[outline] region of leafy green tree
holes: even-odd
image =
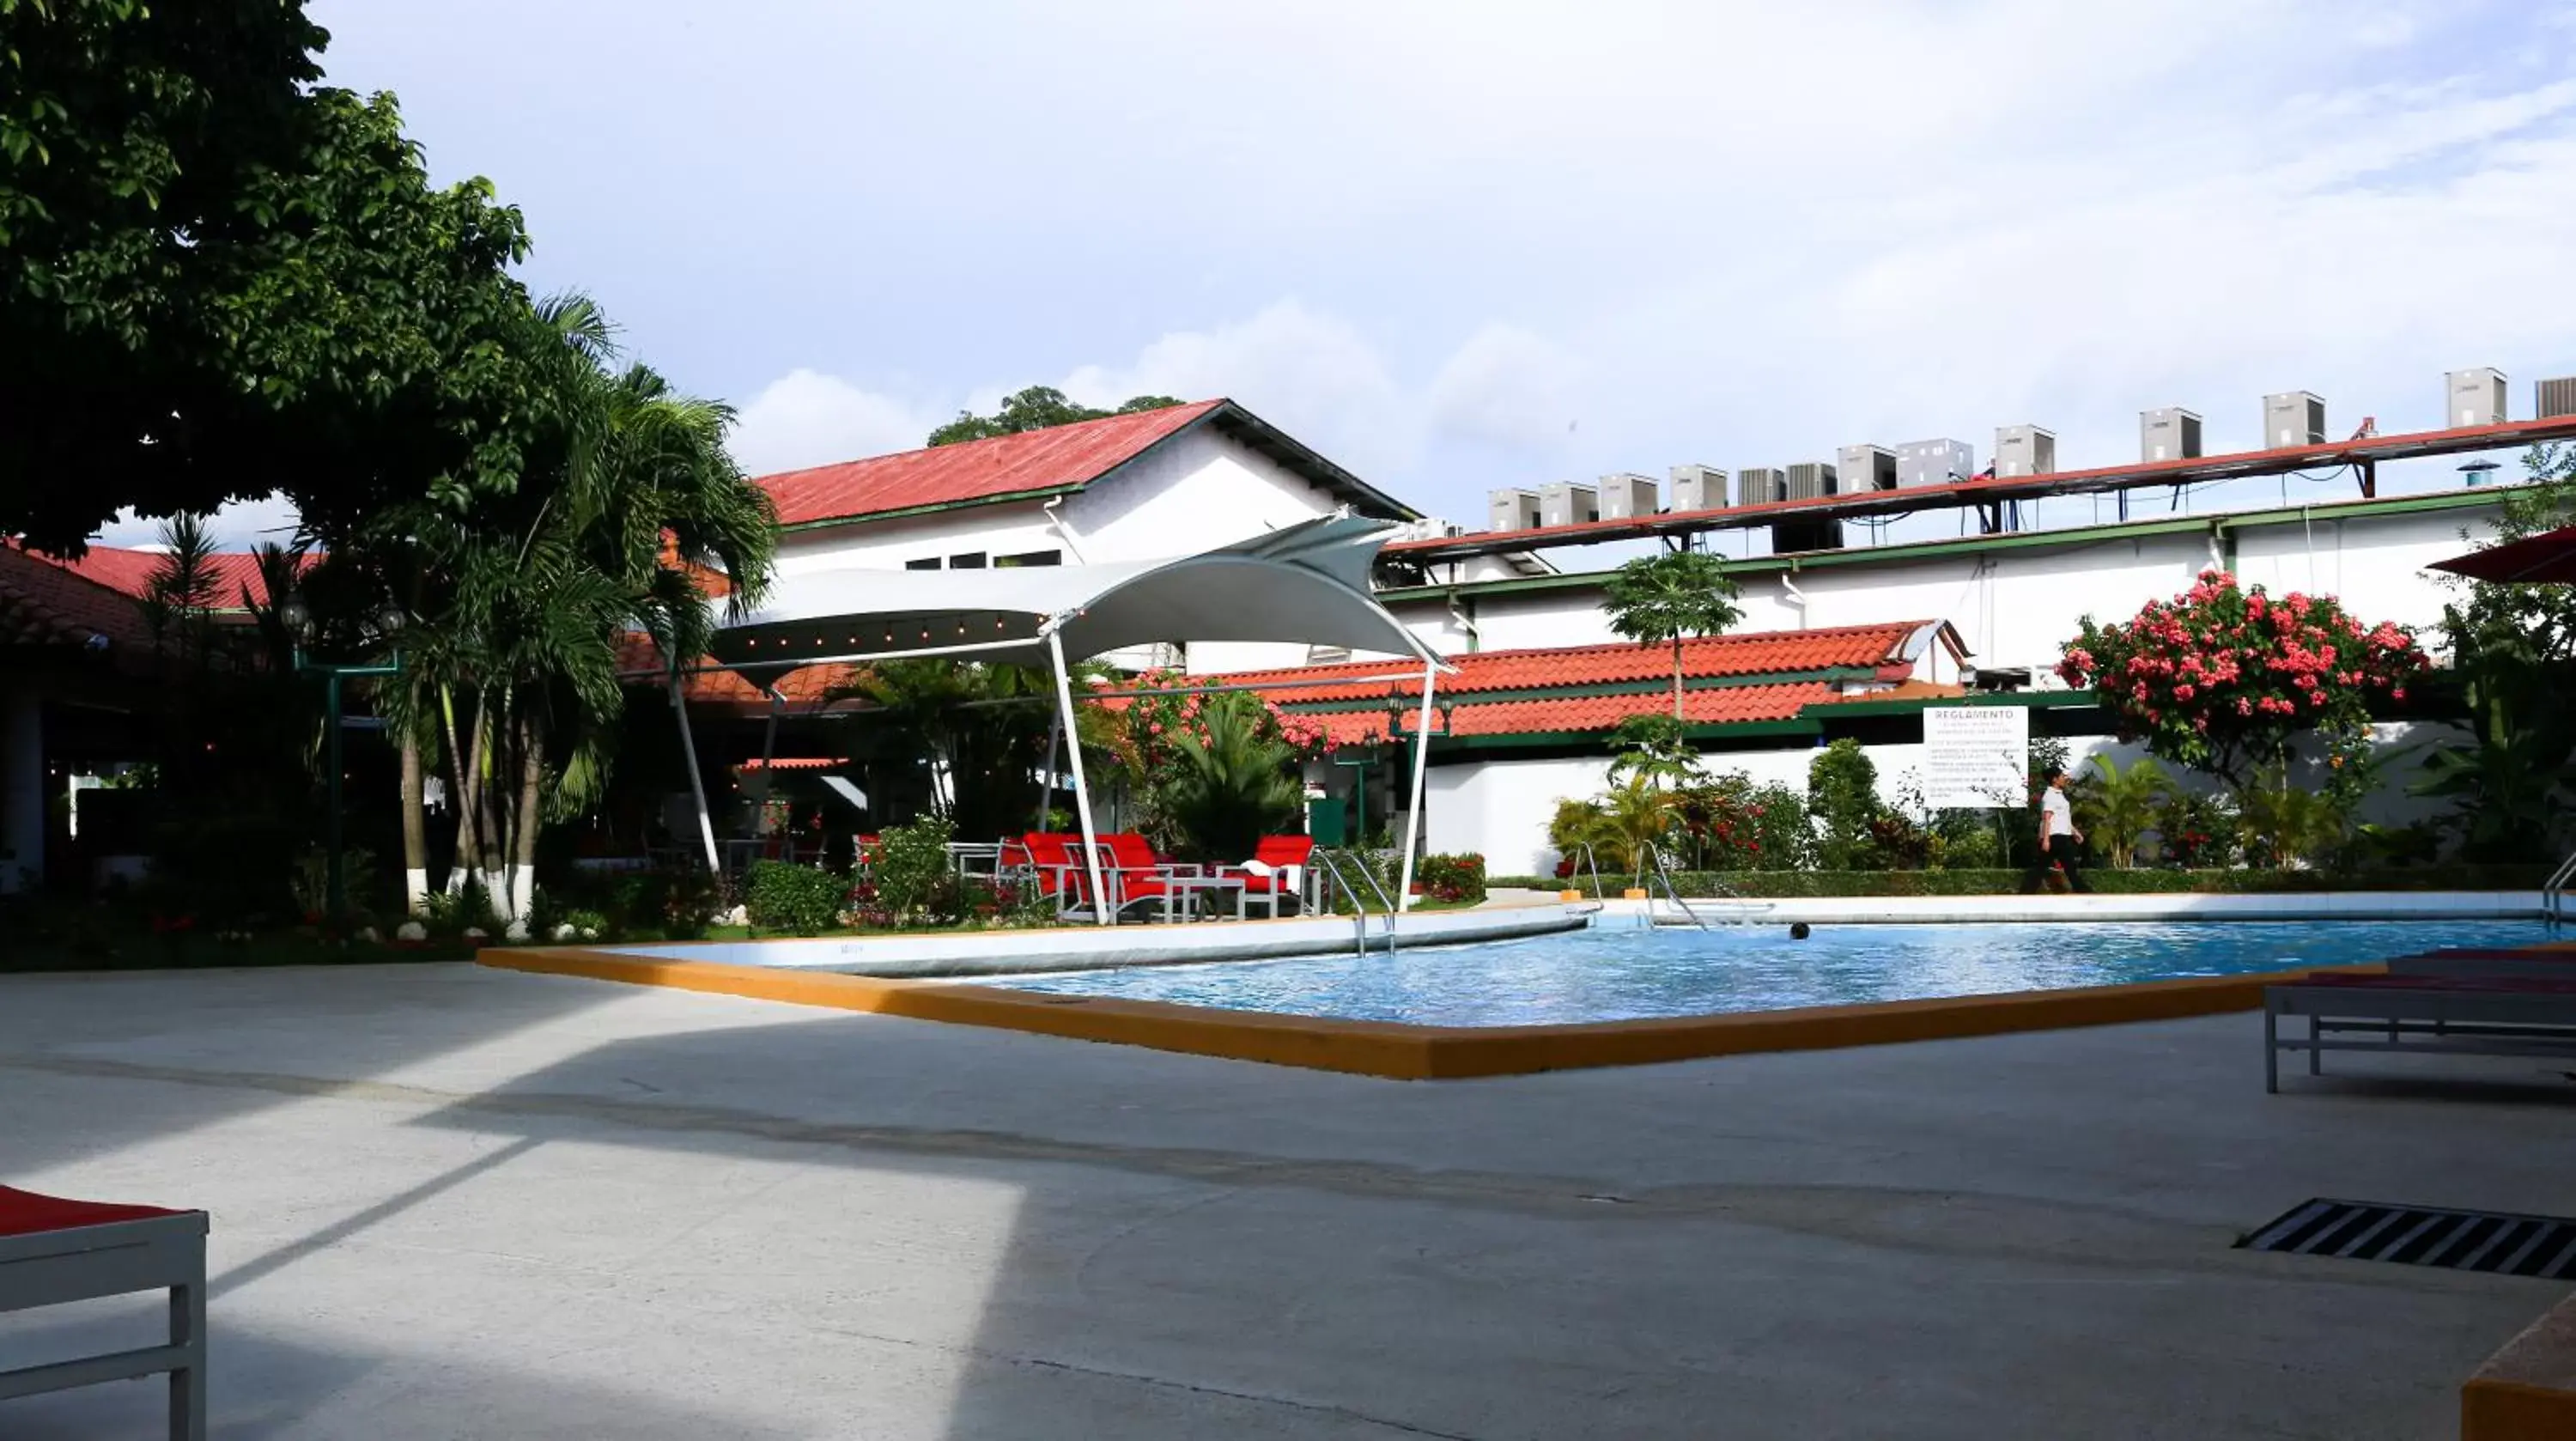
[[[1613,732],[1612,743],[1615,755],[1605,778],[1615,787],[1627,774],[1642,774],[1667,787],[1684,786],[1701,776],[1699,755],[1688,741],[1683,723],[1674,717],[1656,714],[1628,717]]]
[[[1732,603],[1740,592],[1717,556],[1701,551],[1672,551],[1628,561],[1611,574],[1603,589],[1612,632],[1645,645],[1669,644],[1672,663],[1672,717],[1683,719],[1683,640],[1721,633],[1741,620],[1741,610]]]
[[[1176,398],[1156,395],[1135,396],[1113,410],[1100,410],[1074,402],[1053,387],[1030,387],[1005,398],[992,416],[978,416],[967,410],[932,431],[926,443],[934,447],[1101,419],[1113,414],[1135,413],[1184,404]]]
[[[2425,774],[2408,788],[2414,793],[2454,801],[2452,821],[2468,859],[2517,861],[2547,852],[2553,844],[2576,749],[2576,585],[2464,582],[2461,598],[2445,606],[2443,628],[2474,736],[2473,744],[2432,746],[2424,759]],[[2523,462],[2533,486],[2500,492],[2494,542],[2508,543],[2576,522],[2576,448],[2552,445],[2529,451]]]
[[[2176,785],[2151,756],[2141,756],[2124,769],[2106,754],[2092,757],[2086,774],[2069,787],[2080,828],[2089,839],[2099,842],[2110,864],[2118,868],[2132,867],[2141,837],[2155,828]]]
[[[0,0],[0,313],[0,531],[68,552],[124,506],[160,516],[278,492],[325,524],[427,493],[459,507],[472,492],[514,484],[537,416],[519,336],[528,298],[506,271],[527,247],[521,220],[480,179],[434,189],[389,95],[366,98],[318,84],[324,35],[295,0]]]

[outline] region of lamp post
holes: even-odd
[[[326,688],[327,795],[328,799],[326,852],[328,921],[336,928],[345,919],[347,907],[343,830],[343,749],[342,684],[344,677],[380,677],[400,674],[403,665],[398,647],[391,663],[345,664],[315,662],[308,659],[305,650],[316,630],[315,617],[299,592],[289,592],[278,614],[293,641],[293,666],[298,675],[322,675]],[[406,618],[401,610],[389,606],[377,619],[379,636],[398,639]]]

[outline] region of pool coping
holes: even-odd
[[[1389,918],[1380,911],[1364,918],[1327,914],[1223,923],[1135,924],[749,940],[625,943],[589,947],[603,953],[658,960],[739,963],[757,968],[855,973],[887,978],[986,976],[1355,953],[1363,934],[1368,951],[1387,950]],[[1393,919],[1399,947],[1496,941],[1582,929],[1601,908],[1595,901],[1565,902],[1551,896],[1543,900],[1481,908],[1408,912]]]
[[[2384,969],[2376,965],[2322,967],[2091,987],[1623,1021],[1480,1028],[1297,1016],[1136,1000],[1022,991],[1000,986],[658,958],[579,947],[486,949],[477,963],[492,968],[678,989],[1400,1080],[1474,1079],[1773,1052],[1842,1048],[2188,1018],[2260,1009],[2264,987],[2318,974],[2366,974]]]

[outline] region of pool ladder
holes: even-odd
[[[1351,899],[1354,908],[1355,953],[1364,957],[1368,949],[1366,898],[1352,885],[1340,859],[1331,851],[1319,848],[1312,852],[1318,878],[1316,909],[1321,910],[1328,891],[1336,888]],[[1376,896],[1386,913],[1386,949],[1391,956],[1397,951],[1396,907],[1364,859],[1354,856],[1349,859],[1369,888]],[[1322,883],[1328,877],[1331,886]]]
[[[1701,931],[1708,930],[1708,923],[1680,897],[1660,847],[1652,842],[1646,842],[1643,849],[1646,857],[1651,861],[1655,875],[1665,895],[1686,918]],[[1649,923],[1651,926],[1651,905],[1650,901]]]

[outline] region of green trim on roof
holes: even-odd
[[[1916,714],[1930,707],[1974,706],[2017,707],[2032,709],[2069,709],[2092,708],[2099,705],[2095,692],[2068,690],[1978,694],[1956,697],[1915,697],[1879,700],[1854,700],[1810,704],[1800,714],[1822,717],[1868,717]]]
[[[2213,531],[2223,537],[2244,529],[2496,506],[2508,485],[2365,500],[2199,516],[2176,516],[2147,520],[1945,540],[1727,560],[1729,575],[1766,574],[2019,550],[2086,546],[2166,535]],[[1600,587],[1609,571],[1590,571],[1547,576],[1387,588],[1376,593],[1382,603]]]
[[[1475,751],[1603,746],[1614,732],[1606,729],[1587,731],[1520,732],[1510,734],[1453,737],[1434,733],[1432,756]],[[1796,719],[1695,724],[1685,728],[1687,739],[1728,739],[1767,736],[1791,736],[1814,737],[1822,734],[1823,728],[1818,722],[1801,717]]]

